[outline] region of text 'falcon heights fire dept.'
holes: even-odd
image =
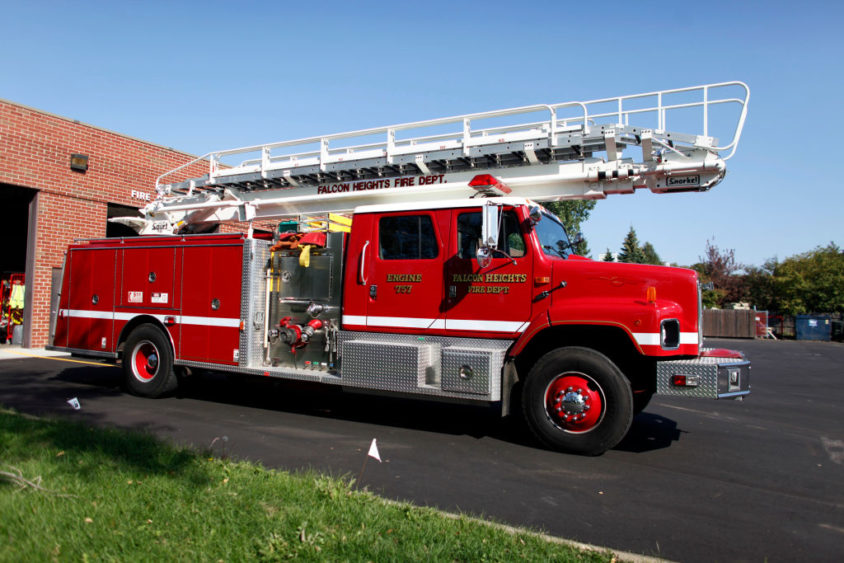
[[[746,115],[749,90],[741,81],[587,101],[523,107],[212,152],[158,178],[156,198],[142,209],[143,217],[122,219],[144,236],[84,241],[67,249],[51,348],[80,355],[121,360],[129,391],[153,398],[172,392],[191,368],[329,384],[347,389],[461,403],[498,405],[503,415],[518,412],[543,445],[565,451],[597,455],[618,444],[654,393],[679,397],[740,398],[750,393],[750,365],[739,352],[702,348],[702,311],[697,273],[685,269],[594,261],[573,253],[577,239],[539,202],[569,199],[598,199],[643,189],[662,194],[709,190],[725,177],[725,162],[735,154]],[[225,221],[249,222],[247,234],[200,234]],[[171,181],[191,165],[207,163],[208,175],[180,182]],[[252,231],[254,220],[278,226],[266,237]]]

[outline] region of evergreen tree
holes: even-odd
[[[585,238],[577,245],[575,245],[576,254],[582,256],[591,258],[591,249],[589,249],[588,244]]]
[[[644,259],[644,254],[639,244],[637,236],[632,225],[629,231],[625,238],[618,256],[618,261],[628,263],[643,263]]]
[[[610,249],[608,248],[607,248],[606,252],[601,258],[602,261],[609,262],[613,262],[614,258]]]
[[[649,264],[658,265],[662,265],[663,263],[661,259],[650,242],[646,242],[641,248],[643,259],[642,263]]]

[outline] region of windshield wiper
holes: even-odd
[[[550,245],[543,245],[542,249],[549,251],[550,251],[556,254],[561,258],[565,258],[564,254],[558,249]]]

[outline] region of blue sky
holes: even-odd
[[[833,241],[844,246],[844,186],[839,171],[840,131],[844,131],[844,42],[840,34],[844,5],[831,2],[529,2],[294,2],[27,2],[0,0],[0,98],[195,154],[234,147],[524,105],[591,99],[732,80],[748,82],[752,96],[744,135],[724,181],[709,193],[613,196],[599,203],[583,229],[595,257],[610,248],[616,252],[631,225],[642,241],[650,241],[664,260],[685,264],[696,263],[709,239],[722,249],[734,249],[738,262],[759,265],[772,256],[781,259]]]

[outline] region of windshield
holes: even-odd
[[[544,253],[549,256],[553,256],[563,258],[567,258],[571,253],[571,249],[567,235],[564,227],[557,217],[543,210],[542,214],[542,218],[534,227]]]

